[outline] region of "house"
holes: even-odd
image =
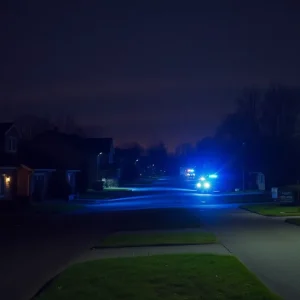
[[[76,135],[70,135],[61,132],[57,129],[46,131],[36,136],[33,140],[28,143],[30,151],[34,151],[38,153],[41,153],[54,163],[61,169],[74,169],[79,170],[83,167],[84,163],[84,159],[82,155],[82,138]]]
[[[56,160],[52,157],[39,150],[33,148],[30,142],[26,147],[23,145],[20,157],[21,165],[24,168],[31,174],[30,187],[30,199],[33,201],[42,201],[46,199],[57,198],[65,198],[76,193],[76,179],[75,181],[76,174],[81,170],[65,168],[65,165]],[[69,185],[69,190],[64,194],[62,190],[67,186],[65,185]],[[60,188],[60,192],[56,190]]]
[[[15,125],[12,123],[0,123],[0,191],[0,199],[7,200],[13,200],[27,202],[31,199],[36,200],[42,200],[45,193],[45,182],[40,179],[55,170],[44,167],[34,168],[30,167],[26,158],[27,157],[34,157],[34,155],[28,154],[25,158],[24,153],[20,152],[21,136]]]
[[[78,183],[77,176],[82,170],[83,162],[80,149],[81,144],[81,140],[78,136],[61,133],[56,129],[43,132],[27,143],[26,147],[23,148],[23,154],[26,150],[28,154],[23,157],[22,161],[33,170],[35,170],[36,178],[35,176],[35,181],[53,191],[53,187],[48,186],[54,181],[58,184],[62,185],[65,180],[70,187],[69,195],[74,195],[77,191],[77,187]],[[54,192],[51,197],[58,197]]]
[[[75,135],[66,134],[58,131],[57,129],[52,130],[48,130],[36,136],[30,140],[23,140],[12,122],[8,124],[1,124],[2,134],[0,131],[0,137],[2,137],[2,152],[0,163],[1,184],[0,197],[7,199],[25,199],[35,201],[41,201],[48,198],[58,197],[58,194],[64,190],[66,181],[69,190],[64,193],[73,194],[78,192],[85,191],[88,187],[92,188],[95,182],[109,179],[115,183],[118,178],[118,170],[114,161],[114,147],[112,138],[94,138],[88,139]],[[58,185],[62,185],[60,189],[53,188]]]
[[[114,161],[114,146],[112,138],[86,138],[76,135],[72,135],[60,132],[56,129],[47,131],[34,138],[32,142],[32,146],[41,153],[45,153],[49,157],[56,160],[59,169],[72,170],[80,170],[81,174],[79,176],[71,175],[70,180],[76,181],[80,177],[81,190],[88,188],[92,188],[94,183],[103,179],[109,178],[114,180],[118,178],[118,170]]]
[[[45,153],[38,148],[35,148],[33,144],[22,141],[21,136],[13,123],[0,123],[0,199],[9,200],[14,200],[23,202],[36,201],[41,201],[45,199],[49,196],[49,184],[60,178],[70,185],[70,194],[75,193],[75,187],[76,185],[75,174],[80,170],[76,169],[65,168],[61,163]]]
[[[18,145],[20,139],[20,135],[13,123],[0,123],[0,199],[10,199],[14,196],[12,192],[16,190],[15,189],[17,182],[14,180],[12,180],[16,175],[18,163],[18,159],[17,155]]]

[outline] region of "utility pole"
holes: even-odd
[[[99,170],[101,162],[101,158],[102,152],[100,152],[97,156],[97,180],[99,180]]]

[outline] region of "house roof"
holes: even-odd
[[[78,170],[78,162],[76,161],[65,160],[64,158],[56,158],[42,150],[35,148],[32,141],[28,142],[23,141],[18,148],[18,153],[10,153],[0,152],[0,167],[17,167],[21,165],[24,165],[31,169],[53,169],[74,170]],[[60,133],[56,131],[48,131],[35,138],[41,142],[43,142],[43,136],[53,136],[56,138],[66,140],[71,143],[72,147],[76,147],[77,145],[81,147],[83,139],[77,136]],[[3,135],[14,123],[0,123],[0,135],[2,131]],[[58,141],[57,139],[53,139],[52,142]]]
[[[60,132],[57,130],[50,130],[42,133],[34,138],[34,140],[29,143],[30,152],[35,150],[38,154],[43,155],[42,163],[44,161],[51,162],[51,166],[52,166],[58,169],[71,170],[78,170],[81,166],[81,159],[77,160],[67,157],[67,158],[62,155],[57,155],[57,152],[60,146],[61,147],[67,146],[69,150],[74,151],[78,154],[84,149],[84,139],[77,135],[72,135]],[[49,145],[46,147],[53,147],[54,155],[51,154],[46,150],[45,145]],[[75,156],[78,157],[78,155]]]
[[[19,162],[24,165],[30,168],[31,169],[52,169],[71,170],[76,169],[73,165],[69,165],[64,161],[59,160],[54,158],[46,153],[30,147],[23,147],[19,158]]]
[[[4,123],[0,123],[0,135],[2,136],[15,124],[12,122],[2,122]]]
[[[72,147],[74,149],[81,151],[84,149],[84,139],[78,135],[74,134],[68,134],[60,132],[57,130],[49,130],[40,134],[34,138],[33,143],[44,143],[45,141],[49,143],[51,140],[53,144],[54,143],[60,142],[65,143]]]
[[[79,145],[81,143],[82,139],[79,135],[73,134],[67,134],[54,129],[55,130],[48,130],[43,132],[37,136],[35,138],[36,141],[43,139],[46,137],[52,137],[56,138],[63,139],[74,144],[78,144]]]
[[[32,153],[26,152],[28,153],[23,153],[22,157],[20,158],[20,162],[31,169],[56,169],[60,167],[57,163],[48,157],[41,153],[35,152],[30,152]]]
[[[11,167],[17,168],[21,165],[25,165],[31,169],[54,169],[59,168],[59,167],[56,162],[55,162],[48,157],[41,153],[36,152],[32,152],[31,150],[24,147],[22,147],[22,151],[20,151],[17,153],[10,153],[0,152],[0,168]]]
[[[89,138],[85,139],[85,144],[88,149],[88,150],[93,152],[98,153],[102,152],[108,154],[111,150],[111,148],[113,144],[113,139],[111,138]]]
[[[60,132],[56,130],[50,130],[41,134],[34,139],[37,141],[42,140],[47,137],[51,137],[59,139],[66,141],[73,146],[81,150],[87,150],[90,152],[100,153],[101,152],[105,153],[109,153],[113,144],[113,139],[111,138],[83,138],[77,135],[73,134],[68,134]]]

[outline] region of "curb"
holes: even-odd
[[[296,224],[292,222],[287,221],[289,220],[289,218],[284,220],[285,223],[299,227],[300,227],[300,224]]]
[[[298,218],[296,217],[300,218],[300,215],[294,215],[296,216],[290,215],[265,215],[258,212],[252,211],[245,207],[243,207],[244,205],[244,204],[238,208],[254,214],[265,217],[270,218],[288,218],[286,217],[294,218]],[[263,203],[258,203],[261,204],[265,204]],[[250,202],[249,204],[251,204]]]
[[[105,250],[114,249],[133,248],[138,248],[157,247],[166,247],[183,246],[181,247],[188,246],[194,246],[213,245],[221,245],[217,240],[216,242],[198,243],[188,243],[182,244],[178,243],[166,244],[157,244],[141,245],[143,244],[133,245],[115,246],[95,246],[89,249],[92,250]]]

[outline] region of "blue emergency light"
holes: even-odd
[[[209,178],[218,178],[218,175],[216,174],[213,174],[209,175]]]

